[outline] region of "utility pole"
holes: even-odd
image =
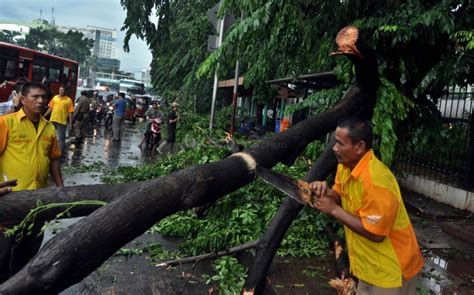
[[[214,77],[213,90],[211,106],[210,122],[209,127],[210,131],[212,131],[213,125],[214,116],[215,108],[215,103],[217,94],[218,82],[218,75],[219,63],[218,63],[216,68]],[[222,20],[220,20],[219,27],[219,34],[217,44],[217,49],[221,46],[224,33],[225,14]]]
[[[238,58],[239,53],[239,49],[237,49],[237,55],[235,71],[235,75],[233,92],[232,101],[232,111],[230,129],[229,131],[230,135],[233,135],[235,128],[235,121],[236,111],[238,92],[239,69],[239,56]],[[240,19],[242,22],[243,16],[243,12],[242,10]]]

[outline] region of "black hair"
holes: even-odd
[[[34,89],[33,88],[37,89],[41,89],[45,91],[47,95],[49,89],[42,83],[40,82],[26,82],[23,86],[21,92],[22,96],[26,97],[30,91],[30,89]]]
[[[126,93],[120,92],[118,95],[123,98],[125,98],[126,95],[124,94]]]
[[[372,132],[372,128],[370,122],[360,117],[352,116],[354,117],[350,117],[344,118],[338,121],[337,127],[342,128],[348,129],[349,132],[348,135],[354,144],[355,143],[361,141],[365,141],[367,149],[372,148],[372,143],[373,139]]]

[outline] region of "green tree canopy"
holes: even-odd
[[[206,52],[207,35],[212,33],[204,13],[216,2],[212,1],[160,0],[148,1],[121,0],[122,5],[127,9],[127,18],[124,24],[127,36],[125,47],[129,38],[134,35],[147,41],[153,53],[153,80],[156,86],[177,91],[182,84],[191,90],[203,92],[203,88],[210,89],[210,79],[219,62],[219,77],[233,77],[234,62],[239,59],[246,86],[253,88],[253,96],[266,101],[270,96],[270,89],[265,80],[335,69],[336,74],[347,84],[351,81],[350,65],[344,59],[330,57],[329,53],[336,49],[334,39],[341,27],[353,24],[360,28],[364,38],[375,47],[379,58],[379,66],[383,83],[378,96],[379,101],[374,118],[375,131],[382,135],[381,142],[387,144],[386,153],[393,154],[396,135],[397,123],[411,116],[418,116],[420,107],[436,113],[436,100],[449,84],[463,85],[474,82],[474,9],[470,0],[444,0],[440,1],[412,0],[405,1],[395,0],[384,1],[334,0],[223,0],[219,14],[232,13],[238,16],[243,11],[244,17],[227,32],[222,47],[210,54]],[[152,11],[156,11],[157,21],[153,20]]]
[[[15,38],[21,36],[21,34],[17,32],[8,30],[0,30],[0,41],[11,43],[15,43],[16,42]]]
[[[40,27],[36,28],[31,28],[29,32],[25,37],[25,39],[19,39],[16,43],[25,47],[36,50],[42,50],[50,54],[57,55],[66,58],[74,60],[80,63],[85,62],[87,58],[91,56],[91,49],[94,43],[94,40],[88,38],[84,38],[84,35],[80,32],[70,30],[66,33],[63,33],[54,28],[47,28]]]

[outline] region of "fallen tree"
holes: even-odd
[[[74,198],[113,199],[110,203],[100,208],[90,207],[71,212],[72,217],[92,213],[46,243],[37,255],[18,273],[0,286],[0,294],[42,294],[58,292],[79,281],[92,272],[121,247],[143,233],[154,224],[165,217],[182,210],[207,204],[255,180],[255,168],[258,164],[269,169],[279,162],[291,165],[309,143],[322,137],[335,128],[339,119],[354,114],[371,114],[375,101],[375,96],[370,90],[374,88],[373,83],[373,60],[350,57],[356,65],[356,82],[349,90],[342,101],[329,111],[308,119],[288,130],[241,152],[214,163],[189,167],[165,177],[139,183],[104,186],[84,186],[67,188],[60,192],[45,189],[32,192],[16,192],[0,200],[0,219],[8,220],[8,213],[15,211],[11,208],[5,209],[4,201],[11,205],[14,200],[23,199],[23,209],[16,208],[16,213],[34,207],[38,200],[45,204],[66,202]],[[286,199],[281,209],[277,214],[270,228],[274,229],[277,224],[285,223],[284,233],[301,208]],[[322,177],[335,165],[329,149],[322,156],[304,179],[310,180],[320,167],[324,168],[318,177]],[[275,251],[279,244],[278,237],[282,235],[281,231],[273,241],[267,233],[259,245],[259,256],[269,244]],[[367,63],[372,71],[364,72]],[[249,278],[254,278],[255,271],[251,271]],[[266,271],[264,266],[261,274],[265,277]],[[288,208],[293,212],[289,215]]]
[[[21,271],[0,286],[0,294],[40,294],[58,292],[79,281],[93,271],[122,246],[145,232],[151,226],[163,218],[179,211],[209,203],[253,181],[255,177],[255,166],[260,165],[269,168],[280,162],[291,164],[310,142],[322,137],[328,132],[334,129],[338,120],[345,116],[356,113],[364,106],[366,97],[358,95],[350,95],[332,110],[298,124],[286,132],[277,135],[255,146],[215,163],[190,167],[166,177],[140,183],[103,186],[86,186],[66,188],[63,195],[51,190],[39,190],[35,192],[21,192],[13,193],[4,199],[0,199],[1,217],[6,219],[9,209],[5,209],[4,201],[11,202],[15,199],[29,199],[28,203],[23,203],[24,208],[33,208],[39,199],[44,205],[49,202],[56,203],[68,201],[70,197],[64,197],[70,192],[74,192],[79,199],[83,196],[99,199],[106,196],[117,199],[100,208],[89,208],[72,212],[74,217],[97,209],[91,214],[46,243],[40,251]],[[93,189],[102,188],[101,194],[93,193]],[[359,93],[357,88],[348,93]],[[41,197],[35,200],[34,194]]]

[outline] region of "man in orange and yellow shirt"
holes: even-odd
[[[372,134],[370,124],[363,119],[352,117],[339,122],[335,134],[336,141],[333,150],[339,163],[334,185],[331,190],[324,181],[316,181],[310,184],[317,198],[313,202],[311,206],[338,219],[344,226],[351,272],[359,281],[356,294],[416,294],[416,278],[423,266],[423,260],[414,231],[402,199],[397,181],[391,172],[374,154],[372,148]]]
[[[66,129],[68,122],[71,130],[72,118],[72,114],[74,111],[74,103],[72,99],[68,97],[65,93],[65,87],[62,85],[59,89],[59,95],[55,95],[51,100],[48,105],[48,109],[44,116],[46,116],[51,113],[50,120],[54,125],[56,129],[60,148],[61,152],[65,155],[65,149]]]
[[[18,112],[0,116],[0,175],[5,181],[9,180],[10,187],[2,188],[2,192],[8,191],[31,190],[47,187],[48,176],[50,173],[56,186],[62,188],[63,184],[60,168],[59,158],[61,154],[56,137],[54,126],[40,115],[44,112],[47,95],[47,89],[42,83],[28,82],[23,86],[20,100],[23,106]],[[37,251],[43,239],[37,235],[42,226],[36,223],[32,233],[24,238],[17,244],[14,237],[5,237],[3,233],[4,227],[12,224],[0,224],[0,283],[22,268]]]

